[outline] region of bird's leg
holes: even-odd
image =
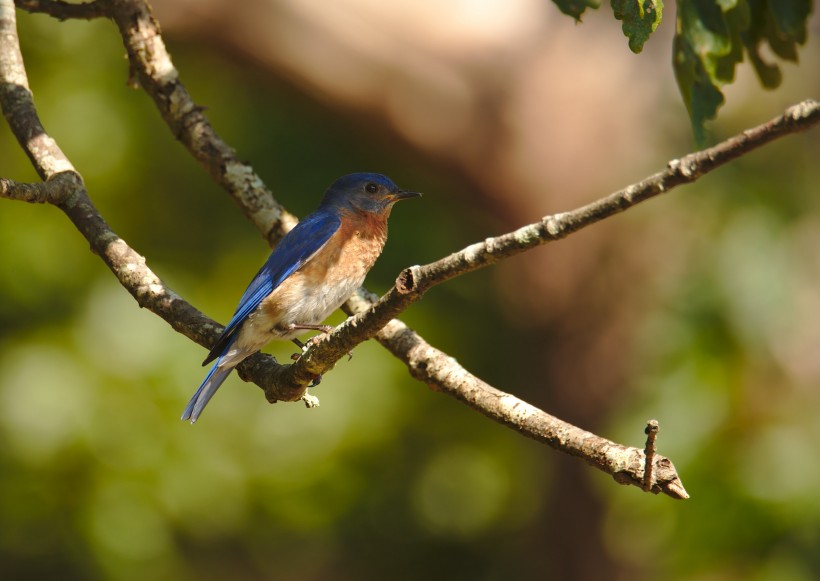
[[[303,342],[297,338],[291,339],[301,350],[301,354],[292,354],[291,359],[296,361],[312,346],[317,343],[322,334],[329,334],[334,328],[328,325],[291,323],[285,328],[289,331],[300,330],[300,329],[321,331],[321,334],[310,338],[307,342]],[[316,387],[321,381],[322,375],[314,375],[310,387]],[[307,407],[316,407],[310,405],[306,402]]]
[[[328,325],[316,325],[292,323],[285,328],[290,331],[300,329],[315,330],[319,331],[323,334],[329,334],[333,329],[333,327]],[[296,338],[291,340],[302,350],[302,354],[319,341],[321,335],[317,335],[310,338],[307,342],[303,342]],[[348,352],[349,361],[352,358],[352,352]],[[298,357],[291,357],[297,359]]]
[[[286,330],[291,332],[295,330],[314,330],[319,331],[323,334],[329,334],[333,329],[333,327],[328,325],[308,324],[290,323],[285,328]],[[292,340],[301,350],[303,354],[312,346],[318,342],[320,335],[313,336],[307,342],[303,342],[297,338],[293,338]],[[299,354],[294,354],[291,358],[296,361],[301,355]]]
[[[328,325],[289,323],[286,328],[288,331],[292,331],[301,329],[321,331],[321,335],[316,335],[312,337],[305,342],[303,342],[296,337],[291,340],[300,348],[301,353],[295,353],[290,356],[293,361],[298,361],[307,351],[307,350],[318,342],[323,334],[329,334],[334,328]],[[315,375],[309,387],[316,387],[321,381],[322,375]],[[352,352],[348,352],[348,362],[353,356]]]
[[[333,329],[333,327],[329,325],[313,324],[307,324],[291,323],[286,326],[286,330],[290,331],[299,330],[313,330],[320,331],[325,334],[330,333]]]

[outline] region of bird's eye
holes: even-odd
[[[371,182],[366,184],[365,189],[368,193],[376,193],[378,189],[377,185]]]

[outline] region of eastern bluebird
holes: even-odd
[[[292,340],[301,347],[302,343],[296,337],[308,330],[329,330],[320,324],[362,285],[366,275],[382,251],[387,237],[387,220],[395,202],[422,194],[399,189],[387,176],[374,173],[355,173],[338,178],[325,193],[318,209],[306,217],[283,237],[245,291],[234,314],[203,363],[216,362],[184,410],[181,419],[195,422],[210,399],[232,370],[244,359],[256,352],[273,339]]]

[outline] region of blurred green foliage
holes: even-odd
[[[135,305],[57,209],[0,201],[0,571],[9,579],[322,579],[403,578],[527,578],[551,566],[527,539],[535,535],[550,495],[552,453],[417,383],[375,343],[363,344],[316,389],[323,407],[309,411],[295,404],[266,405],[259,390],[232,377],[195,428],[175,420],[204,373],[197,365],[205,352]],[[663,308],[648,315],[633,353],[635,391],[615,412],[603,435],[637,446],[636,428],[653,415],[661,421],[660,452],[674,459],[693,500],[681,503],[645,495],[588,470],[606,512],[604,529],[587,533],[604,539],[614,559],[649,575],[670,579],[812,579],[820,576],[819,425],[816,356],[820,287],[817,131],[754,153],[689,189],[630,215],[631,221],[677,221],[684,251],[676,268],[648,283]],[[109,22],[59,22],[20,14],[21,38],[35,98],[45,125],[84,175],[94,200],[115,230],[144,255],[163,280],[208,314],[224,320],[267,251],[260,237],[174,140],[145,96],[126,87],[127,68],[115,29]],[[395,211],[387,250],[367,282],[374,291],[385,290],[401,267],[430,260],[487,235],[492,218],[466,203],[460,180],[425,168],[417,154],[374,129],[320,107],[289,88],[199,46],[171,46],[184,80],[224,137],[255,166],[289,210],[304,215],[332,178],[350,171],[375,169],[433,195]],[[542,385],[508,362],[515,356],[516,336],[495,302],[490,273],[481,272],[438,288],[402,318],[477,374],[500,386]],[[17,180],[37,179],[8,131],[1,131],[2,174]],[[286,359],[292,349],[274,344],[272,352]]]
[[[816,350],[820,344],[820,200],[816,181],[818,168],[807,162],[818,154],[817,135],[804,135],[766,151],[748,155],[724,171],[717,183],[698,182],[683,197],[676,197],[662,213],[681,213],[691,228],[691,247],[686,276],[656,289],[666,306],[648,320],[635,364],[637,391],[626,403],[614,429],[625,440],[639,421],[655,415],[661,422],[664,453],[673,458],[693,499],[682,508],[664,503],[646,503],[636,496],[622,496],[610,505],[609,525],[613,550],[639,563],[649,554],[659,557],[660,569],[686,579],[816,579],[820,573],[820,500],[815,492],[820,488],[820,425],[816,420],[820,397]],[[625,523],[632,535],[618,531]],[[786,163],[794,173],[784,174]]]

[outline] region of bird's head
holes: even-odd
[[[375,173],[355,173],[338,178],[327,190],[322,201],[322,205],[329,205],[341,208],[346,208],[387,217],[394,203],[403,199],[422,196],[419,192],[408,191],[400,189],[394,182],[384,175]]]

